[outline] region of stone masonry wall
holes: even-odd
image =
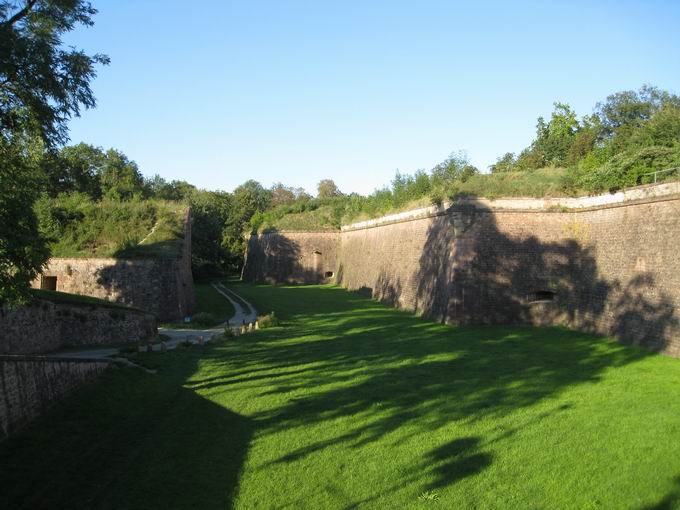
[[[244,266],[243,277],[249,280],[271,283],[283,282],[301,284],[321,283],[334,279],[337,262],[340,232],[274,232],[251,237],[248,244],[246,262]]]
[[[347,288],[443,322],[458,323],[525,323],[541,325],[564,324],[577,329],[611,336],[680,358],[680,258],[677,254],[680,236],[680,183],[666,183],[592,197],[556,199],[468,199],[344,226],[341,233],[268,234],[250,239],[244,278],[271,282],[304,281],[305,269],[314,266],[300,256],[324,241],[324,251],[332,255],[324,264],[324,269],[334,261],[336,281]]]
[[[565,324],[577,329],[609,335],[671,355],[680,356],[680,258],[676,255],[680,236],[680,196],[672,196],[567,211],[553,210],[496,210],[483,203],[469,200],[445,210],[412,219],[357,228],[345,227],[341,240],[338,280],[343,286],[438,320],[454,323],[502,323]]]
[[[190,211],[185,218],[184,241],[180,257],[164,259],[68,258],[52,258],[41,276],[57,276],[56,290],[75,294],[86,295],[121,303],[151,312],[163,321],[175,320],[191,314],[195,306],[195,300],[191,267],[191,230]],[[32,286],[39,288],[42,277],[38,277]]]
[[[84,305],[58,304],[40,300],[14,310],[0,309],[0,354],[33,354],[49,352],[62,348],[96,344],[107,345],[143,341],[153,338],[157,335],[156,318],[153,314],[119,308]]]
[[[0,356],[0,441],[19,430],[40,414],[54,401],[84,382],[92,379],[103,372],[109,366],[109,362],[104,360],[82,360],[49,358],[34,356]]]

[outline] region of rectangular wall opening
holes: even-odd
[[[57,277],[55,276],[42,276],[41,279],[41,284],[40,288],[44,290],[49,290],[56,291],[57,289]]]
[[[555,293],[551,291],[540,290],[529,293],[527,297],[527,301],[531,303],[542,302],[551,302],[555,300]]]

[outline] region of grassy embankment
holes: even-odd
[[[183,239],[183,223],[186,205],[155,200],[121,202],[104,200],[100,202],[93,201],[82,195],[75,194],[48,201],[41,201],[37,207],[41,229],[47,237],[52,239],[50,246],[53,257],[106,257],[139,258],[152,257],[169,258],[179,256]]]
[[[0,475],[4,481],[3,502],[10,508],[71,508],[75,500],[83,508],[422,508],[678,508],[680,504],[680,362],[590,335],[554,328],[504,327],[453,327],[432,323],[333,287],[275,287],[235,284],[234,288],[261,310],[274,309],[285,324],[214,345],[162,354],[138,354],[139,361],[158,368],[156,376],[135,370],[115,370],[67,399],[29,429],[0,445]]]
[[[392,199],[383,199],[379,197],[354,199],[348,197],[323,201],[317,206],[301,212],[287,212],[285,207],[268,213],[259,229],[261,231],[272,230],[297,231],[334,230],[345,224],[432,205],[434,200],[428,195],[395,206]],[[560,168],[546,168],[532,171],[474,175],[463,181],[456,182],[456,188],[450,192],[460,196],[475,196],[488,198],[511,197],[521,196],[526,197],[565,196],[563,181],[567,170]]]

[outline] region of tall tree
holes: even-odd
[[[0,138],[0,157],[2,161],[2,167],[0,171],[0,305],[20,303],[26,300],[29,283],[34,279],[49,256],[49,251],[39,233],[37,216],[33,213],[33,205],[39,195],[39,191],[45,183],[32,154],[27,154],[16,144],[10,144],[7,140]]]
[[[553,165],[562,166],[566,163],[568,154],[575,135],[579,127],[579,123],[575,113],[568,104],[555,102],[553,111],[550,121],[546,122],[542,117],[538,117],[537,136],[531,149],[544,155],[546,162]]]
[[[100,173],[101,188],[104,196],[116,200],[128,200],[136,196],[142,196],[144,189],[144,180],[135,162],[128,159],[126,155],[121,152],[114,149],[110,149],[106,152],[104,161]]]
[[[101,198],[101,184],[100,180],[102,169],[106,160],[104,152],[99,148],[83,143],[77,145],[65,147],[58,151],[49,151],[44,157],[41,165],[48,180],[48,193],[52,196],[65,192],[80,192],[88,194],[91,198],[96,199]]]
[[[62,45],[62,36],[80,24],[89,26],[96,11],[88,2],[81,0],[0,0],[0,159],[1,163],[0,206],[0,303],[19,303],[28,297],[28,284],[39,272],[49,256],[45,241],[41,238],[32,207],[41,187],[38,167],[40,158],[34,158],[34,150],[42,151],[46,148],[53,148],[67,140],[67,123],[69,119],[80,114],[81,108],[93,108],[96,103],[90,85],[97,64],[108,64],[108,58],[103,55],[87,55],[83,51]]]
[[[342,196],[342,193],[333,180],[329,179],[323,179],[318,183],[317,188],[318,193],[317,196],[319,198],[327,198],[331,197]]]
[[[96,75],[96,64],[109,64],[108,57],[100,54],[90,55],[71,47],[62,47],[62,35],[80,24],[89,26],[93,24],[92,18],[97,12],[88,1],[76,0],[26,0],[22,2],[3,0],[0,4],[0,128],[4,137],[22,131],[37,132],[49,146],[65,143],[68,138],[67,121],[74,116],[79,116],[82,107],[91,108],[97,104],[89,83]]]
[[[601,120],[604,133],[610,137],[622,129],[629,129],[641,126],[646,121],[665,104],[671,104],[680,108],[680,97],[650,85],[644,85],[638,90],[621,91],[608,96],[606,100],[596,105],[596,113]]]

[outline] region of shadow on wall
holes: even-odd
[[[429,229],[417,276],[418,283],[416,308],[429,317],[452,323],[531,323],[539,325],[564,324],[586,331],[614,335],[626,341],[658,351],[669,350],[673,331],[677,335],[678,321],[671,298],[655,288],[655,276],[648,272],[641,272],[625,283],[600,277],[593,250],[571,239],[553,242],[542,242],[536,237],[514,238],[498,230],[495,214],[481,211],[473,205],[451,208],[448,215],[437,217]],[[399,291],[400,281],[388,284],[381,278],[377,283],[389,302]]]
[[[244,279],[251,281],[263,282],[271,284],[283,283],[294,284],[313,284],[322,283],[326,278],[321,267],[318,263],[311,267],[305,266],[302,262],[305,258],[300,245],[297,241],[271,230],[265,236],[251,236],[248,246],[247,258],[243,274]]]
[[[82,388],[34,423],[40,433],[19,434],[0,444],[0,474],[3,480],[3,509],[73,508],[75,499],[78,507],[135,508],[181,508],[232,509],[240,474],[254,429],[251,420],[216,403],[186,386],[202,359],[220,360],[220,355],[215,351],[207,354],[184,351],[175,355],[170,369],[152,375],[133,369],[111,371],[100,380]],[[83,453],[83,445],[87,445],[87,454]]]
[[[191,313],[194,307],[194,290],[189,257],[160,257],[154,258],[136,258],[116,259],[116,263],[98,269],[95,276],[97,284],[104,288],[109,299],[142,309],[153,313],[161,320],[173,320],[181,318]],[[165,242],[160,242],[157,250],[162,250]],[[155,244],[146,246],[151,250],[156,250]]]

